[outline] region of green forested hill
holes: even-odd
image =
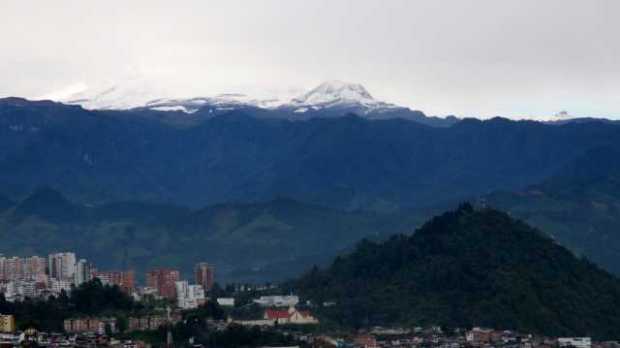
[[[331,266],[325,270],[313,269],[295,283],[301,294],[318,304],[335,300],[336,306],[321,308],[323,318],[342,325],[376,325],[396,323],[411,324],[433,324],[463,327],[478,325],[556,335],[590,335],[600,338],[620,338],[620,332],[620,280],[587,261],[575,257],[572,253],[538,231],[504,213],[492,209],[476,210],[467,204],[456,210],[432,219],[411,236],[398,235],[383,243],[362,241],[351,255],[337,258]]]
[[[381,215],[363,212],[346,212],[304,204],[289,199],[277,199],[269,202],[252,204],[231,204],[211,206],[196,211],[172,205],[126,202],[92,206],[74,204],[57,191],[43,187],[17,203],[9,203],[5,210],[0,209],[0,253],[7,255],[45,255],[53,251],[72,250],[96,264],[101,269],[134,268],[140,276],[148,267],[162,266],[179,267],[188,277],[195,262],[203,261],[213,263],[217,268],[217,276],[219,281],[242,280],[270,281],[296,276],[310,265],[326,261],[364,237],[379,238],[395,232],[408,232],[417,222],[415,217],[397,218],[393,215]]]

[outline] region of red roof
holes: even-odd
[[[290,317],[290,313],[286,310],[267,309],[265,313],[267,317],[267,319],[273,320],[278,319],[287,319]]]

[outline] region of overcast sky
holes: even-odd
[[[93,1],[0,0],[0,96],[14,95],[32,98],[79,88],[123,81],[137,77],[179,95],[195,96],[237,91],[292,91],[310,88],[324,80],[334,79],[362,83],[375,98],[422,110],[431,115],[489,116],[501,115],[514,117],[548,115],[564,110],[575,116],[603,116],[620,118],[620,0],[470,0],[466,1],[364,0],[297,0]]]

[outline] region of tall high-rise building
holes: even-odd
[[[20,257],[13,257],[4,259],[4,275],[5,279],[10,280],[17,280],[21,279],[22,274],[21,269],[22,263]]]
[[[23,258],[22,261],[21,271],[22,273],[22,279],[27,280],[38,280],[45,276],[46,270],[46,259],[38,256],[31,256],[33,257]]]
[[[3,256],[5,255],[0,254],[0,281],[2,280],[6,280],[5,272],[4,269],[5,269],[6,257]]]
[[[209,264],[205,262],[202,262],[195,265],[194,269],[195,283],[201,285],[205,291],[211,290],[214,284],[215,276],[215,271],[214,266]]]
[[[3,256],[0,256],[0,280],[36,280],[45,278],[46,260],[43,258],[37,256],[27,257],[26,258],[14,257],[7,258]]]
[[[180,274],[178,270],[171,269],[165,268],[155,269],[147,272],[146,276],[146,280],[147,286],[157,289],[159,295],[167,299],[176,300],[176,282],[180,280]]]
[[[76,270],[76,258],[75,253],[69,252],[60,253],[50,254],[48,257],[48,269],[50,277],[60,280],[73,280]]]
[[[76,264],[76,270],[74,278],[74,283],[77,287],[78,286],[82,284],[91,280],[91,268],[89,263],[84,259],[80,259]]]

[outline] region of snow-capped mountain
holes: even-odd
[[[150,101],[161,98],[173,98],[178,96],[172,90],[168,89],[154,81],[149,80],[141,76],[133,76],[118,82],[106,82],[95,84],[78,83],[59,91],[55,91],[47,95],[41,97],[38,99],[48,99],[66,104],[79,105],[85,109],[92,110],[110,109],[115,110],[125,110],[144,106]]]
[[[182,98],[174,99],[163,98],[149,101],[141,107],[159,111],[181,111],[189,114],[194,113],[203,108],[208,108],[211,110],[225,111],[245,107],[252,107],[268,109],[274,108],[283,104],[283,102],[276,98],[267,98],[265,99],[253,98],[245,94],[232,93],[217,95],[213,97],[201,97],[185,99]]]
[[[375,100],[365,88],[359,84],[336,81],[327,81],[307,92],[295,97],[287,96],[267,96],[255,97],[240,93],[221,94],[213,96],[202,96],[187,98],[175,95],[154,83],[149,83],[140,79],[131,79],[119,84],[97,87],[91,87],[84,85],[68,94],[62,94],[49,99],[69,104],[80,105],[86,109],[105,109],[122,110],[144,108],[160,111],[179,111],[187,113],[193,113],[206,106],[215,107],[219,109],[233,109],[237,107],[255,107],[265,109],[272,109],[293,110],[299,113],[311,110],[338,108],[352,108],[363,113],[383,109],[389,109],[400,108],[395,105]]]
[[[295,96],[290,95],[270,95],[261,90],[253,96],[239,93],[220,94],[211,96],[184,97],[167,90],[160,84],[140,78],[134,78],[115,85],[92,89],[84,84],[77,88],[68,89],[72,93],[56,93],[54,98],[48,98],[67,104],[80,105],[86,109],[131,110],[148,110],[174,113],[195,114],[200,119],[225,114],[233,110],[244,109],[244,113],[263,118],[282,118],[292,120],[307,120],[315,118],[332,118],[353,114],[374,120],[399,118],[406,119],[433,126],[448,126],[456,122],[455,118],[444,118],[428,117],[421,112],[374,99],[364,86],[356,83],[348,83],[340,81],[327,81],[304,93],[299,93]]]
[[[360,84],[337,81],[328,81],[323,83],[306,93],[294,99],[289,103],[282,106],[284,107],[295,108],[295,112],[305,112],[308,110],[315,110],[329,108],[353,108],[364,113],[380,110],[389,109],[402,108],[395,105],[375,100],[367,90]]]
[[[66,104],[79,105],[86,109],[93,110],[114,110],[149,109],[161,111],[179,111],[187,113],[193,113],[204,107],[209,106],[222,110],[231,109],[242,106],[253,106],[263,108],[273,108],[281,105],[289,99],[282,101],[266,93],[260,93],[261,97],[255,97],[239,93],[220,94],[212,96],[200,95],[188,98],[187,94],[173,88],[168,87],[160,82],[138,75],[113,83],[105,83],[97,85],[89,85],[82,83],[67,87],[63,90],[54,92],[36,99],[48,99]]]

